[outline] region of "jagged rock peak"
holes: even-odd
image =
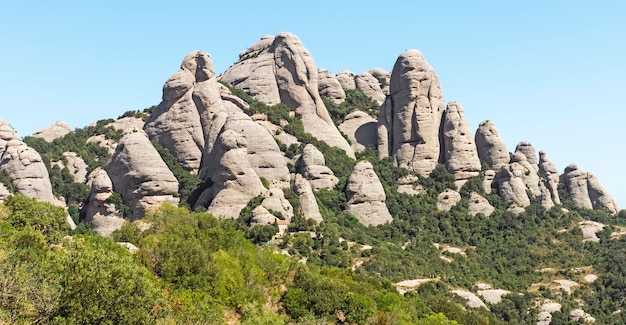
[[[345,92],[340,83],[335,76],[332,75],[330,71],[324,69],[320,69],[318,73],[318,84],[319,94],[326,97],[334,103],[339,104],[345,101],[346,97]]]
[[[528,162],[532,165],[535,170],[535,171],[539,171],[539,167],[537,163],[537,154],[535,149],[530,142],[521,142],[516,146],[515,153],[519,152],[525,155]]]
[[[325,157],[316,147],[311,144],[307,144],[303,149],[301,155],[296,164],[297,169],[303,177],[307,179],[310,183],[311,188],[316,191],[322,188],[330,189],[334,188],[339,181],[330,168],[325,165]]]
[[[111,180],[116,192],[120,193],[125,203],[129,206],[130,210],[128,217],[131,221],[142,218],[148,210],[156,208],[163,203],[178,204],[177,194],[179,183],[167,166],[146,135],[143,131],[131,131],[124,134],[120,140],[116,149],[110,160],[104,168]]]
[[[347,207],[346,211],[356,216],[359,222],[367,226],[375,226],[391,222],[392,218],[385,204],[386,196],[382,185],[373,168],[372,164],[368,161],[361,161],[356,164],[352,173],[349,178],[345,189],[347,201]]]
[[[453,174],[457,180],[465,180],[478,175],[481,170],[481,164],[470,128],[464,114],[463,108],[455,101],[448,103],[444,116],[443,127],[443,136],[446,168]]]
[[[163,99],[143,127],[151,140],[156,141],[166,148],[176,157],[183,167],[195,173],[199,169],[203,151],[205,150],[205,138],[211,127],[214,115],[224,110],[220,95],[220,90],[214,72],[210,54],[199,51],[193,51],[185,56],[179,70],[166,81],[163,87]]]
[[[477,147],[479,158],[486,163],[497,172],[502,167],[509,163],[510,157],[505,143],[499,135],[495,125],[491,120],[486,120],[481,122],[476,132],[475,141]]]
[[[570,164],[565,168],[565,172],[561,177],[568,190],[570,197],[578,207],[592,209],[601,209],[610,214],[617,214],[619,210],[617,205],[613,199],[600,183],[595,175],[580,170],[576,164]]]
[[[338,147],[346,152],[348,156],[354,158],[354,153],[348,143],[341,135],[335,126],[319,94],[318,81],[318,70],[313,59],[298,37],[289,33],[280,33],[274,37],[265,37],[258,42],[245,52],[243,56],[220,77],[221,81],[243,90],[258,100],[270,105],[283,103],[301,117],[305,132],[311,133],[316,138],[332,146]]]
[[[378,144],[379,158],[392,157],[398,166],[411,170],[423,176],[428,176],[439,162],[440,149],[439,131],[445,107],[438,77],[433,69],[418,50],[410,50],[401,54],[398,58],[391,73],[390,86],[390,94],[381,108],[378,119]]]
[[[47,141],[47,142],[51,142],[56,139],[64,136],[72,131],[70,125],[62,121],[58,121],[47,127],[34,132],[32,136],[37,138],[41,138]]]

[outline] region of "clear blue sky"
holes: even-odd
[[[0,118],[9,122],[23,137],[60,119],[75,127],[83,127],[98,119],[116,117],[128,110],[141,109],[160,102],[162,83],[177,70],[184,55],[191,50],[204,50],[212,55],[217,73],[222,72],[237,59],[239,53],[263,35],[289,31],[299,36],[319,67],[336,73],[345,68],[358,73],[377,67],[390,71],[399,53],[412,48],[420,49],[439,75],[446,101],[455,100],[462,104],[473,129],[485,118],[495,122],[510,151],[521,141],[529,141],[539,150],[545,150],[560,170],[572,162],[597,175],[622,208],[626,208],[626,176],[621,167],[626,158],[622,143],[625,139],[626,113],[623,97],[626,89],[626,1],[397,1],[367,2],[359,1],[197,1],[193,2],[129,1],[2,1],[0,12]]]

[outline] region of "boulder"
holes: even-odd
[[[454,174],[457,180],[465,180],[478,175],[481,170],[481,165],[474,140],[470,132],[469,124],[466,119],[461,105],[453,101],[448,104],[444,116],[442,131],[444,146],[444,156],[446,166],[449,171]]]
[[[523,208],[524,208],[530,205],[530,199],[526,191],[527,187],[522,177],[528,170],[518,163],[513,163],[502,166],[496,175],[494,181],[498,189],[498,194],[507,202],[513,202]]]
[[[339,82],[335,76],[331,74],[329,70],[320,69],[318,73],[318,84],[319,94],[327,98],[333,102],[339,104],[345,101],[346,95],[344,90]]]
[[[475,191],[470,194],[468,210],[468,215],[475,216],[479,213],[481,213],[486,216],[490,216],[495,209],[489,202],[489,201],[477,193]]]
[[[448,188],[443,192],[438,195],[437,200],[437,207],[439,211],[443,211],[445,212],[449,211],[452,207],[456,206],[461,200],[461,195],[457,192],[453,190]]]
[[[184,58],[179,70],[168,79],[163,87],[163,94],[161,102],[146,122],[144,128],[151,140],[156,141],[169,150],[178,160],[183,167],[193,172],[197,172],[200,166],[202,154],[205,150],[205,136],[209,133],[215,114],[224,110],[219,88],[210,55],[200,51],[192,51]]]
[[[346,115],[343,122],[339,125],[339,129],[345,134],[346,134],[351,143],[352,149],[356,152],[362,152],[368,146],[376,146],[378,140],[377,137],[377,121],[368,114],[362,111],[356,110]]]
[[[345,190],[347,201],[346,211],[354,215],[360,222],[366,226],[375,226],[392,222],[392,218],[385,204],[386,196],[382,185],[373,168],[372,164],[368,161],[361,161],[356,164],[352,173],[348,179]]]
[[[444,109],[443,97],[438,78],[435,72],[418,50],[410,50],[400,55],[395,64],[391,74],[390,87],[390,94],[381,108],[378,119],[378,144],[379,158],[392,157],[397,165],[415,172],[425,177],[429,175],[439,162],[440,154],[440,145],[439,132]]]
[[[293,218],[294,214],[293,208],[291,204],[285,197],[284,193],[282,189],[282,184],[276,182],[272,182],[269,187],[263,194],[263,200],[261,205],[266,209],[277,216],[280,214],[283,218],[285,220],[289,221]]]
[[[319,223],[323,221],[323,219],[318,207],[317,202],[310,184],[308,180],[299,174],[295,174],[294,190],[299,198],[301,212],[305,219],[309,220],[310,219],[315,221]]]
[[[355,90],[356,88],[356,84],[355,80],[356,76],[355,74],[351,72],[346,70],[341,70],[336,76],[336,78],[344,90]]]
[[[489,120],[481,122],[476,132],[475,140],[480,160],[483,161],[496,172],[510,162],[510,156],[505,143],[500,137],[494,123]]]
[[[558,170],[554,164],[547,159],[547,154],[543,151],[539,151],[539,170],[544,174],[546,178],[544,186],[546,187],[550,194],[551,199],[554,204],[561,204],[560,198],[558,192],[558,187],[560,180],[560,176]]]
[[[83,212],[85,216],[85,221],[91,224],[94,231],[100,235],[107,236],[116,230],[120,229],[125,220],[116,209],[115,204],[108,201],[113,192],[113,184],[106,171],[99,167],[89,174],[88,183],[91,189],[90,195],[87,203],[83,208]]]
[[[232,130],[228,129],[220,133],[213,149],[207,157],[207,163],[211,167],[204,178],[205,183],[210,185],[200,196],[194,207],[208,206],[208,212],[215,216],[235,219],[251,199],[262,194],[265,190],[261,181],[250,163],[247,148],[247,141],[243,136]]]
[[[325,157],[316,147],[311,144],[307,144],[302,151],[302,153],[296,164],[296,168],[300,174],[308,180],[313,190],[316,191],[322,188],[333,189],[338,182],[338,178],[334,176],[332,170],[325,165]]]
[[[564,173],[561,177],[561,180],[567,188],[569,196],[578,207],[590,209],[602,209],[611,214],[616,214],[620,211],[613,199],[600,183],[597,178],[593,174],[585,172],[579,169],[577,165],[571,164],[566,167]]]
[[[179,183],[152,144],[145,133],[141,130],[136,132],[132,131],[124,134],[120,140],[115,152],[104,168],[111,179],[115,191],[121,194],[124,201],[130,208],[128,218],[132,221],[142,218],[148,210],[154,209],[163,203],[167,203],[177,205],[179,201],[178,197],[178,189]]]
[[[356,89],[365,95],[370,97],[380,105],[384,103],[386,96],[383,92],[380,81],[369,72],[364,72],[355,78]]]
[[[58,121],[53,124],[47,127],[34,132],[32,136],[36,138],[41,138],[48,142],[51,142],[57,138],[61,138],[72,131],[70,125],[62,121]]]
[[[257,207],[253,209],[252,213],[251,224],[249,225],[264,225],[273,224],[276,220],[277,218],[264,207],[262,206],[257,206]]]
[[[284,103],[302,119],[304,130],[320,140],[344,150],[348,156],[354,158],[354,153],[347,141],[343,138],[334,124],[319,94],[318,87],[318,70],[311,56],[298,37],[289,33],[280,33],[274,37],[268,36],[264,37],[250,48],[240,55],[239,61],[232,66],[221,76],[220,80],[236,88],[244,90],[253,97],[269,105]]]
[[[3,149],[0,153],[0,170],[7,173],[12,184],[13,191],[38,200],[47,202],[61,206],[65,205],[53,196],[52,187],[47,169],[39,153],[20,140],[14,139],[5,142]]]
[[[530,142],[521,142],[516,146],[515,153],[519,152],[523,154],[526,158],[529,163],[533,168],[535,171],[539,171],[539,167],[537,163],[537,154],[535,149]]]

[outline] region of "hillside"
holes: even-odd
[[[622,310],[626,295],[626,216],[595,176],[571,164],[559,172],[546,153],[523,141],[510,153],[492,121],[483,121],[476,131],[470,129],[460,102],[445,102],[437,74],[417,49],[400,53],[391,72],[375,69],[357,75],[346,70],[334,75],[318,67],[297,36],[285,33],[264,37],[240,54],[239,59],[221,75],[216,75],[208,52],[191,51],[164,85],[160,104],[74,130],[60,122],[21,140],[7,122],[0,120],[0,262],[0,323],[318,324],[505,324],[625,323]]]

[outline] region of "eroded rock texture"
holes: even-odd
[[[62,121],[58,121],[47,127],[34,132],[32,136],[37,138],[41,138],[47,141],[47,142],[51,142],[57,138],[61,138],[72,131],[70,125]]]
[[[356,165],[348,180],[345,191],[347,200],[347,206],[346,211],[356,216],[359,222],[367,226],[375,226],[391,222],[392,218],[385,204],[386,196],[383,187],[370,162],[366,161],[359,161]]]
[[[398,166],[411,170],[423,176],[428,176],[436,166],[440,157],[440,147],[439,130],[444,110],[443,97],[438,78],[435,72],[418,50],[409,50],[399,56],[392,71],[390,83],[390,94],[381,108],[378,120],[378,143],[379,157],[383,158],[391,156]]]
[[[509,153],[507,150],[506,145],[499,135],[494,123],[489,120],[481,122],[476,132],[475,141],[477,147],[479,158],[486,163],[496,172],[502,167],[509,163],[510,159]]]
[[[478,155],[475,143],[461,105],[456,102],[450,102],[445,112],[442,131],[443,134],[445,159],[446,166],[449,171],[454,174],[457,180],[465,180],[478,175],[481,169],[481,164]]]
[[[578,207],[592,209],[600,209],[604,210],[610,214],[616,214],[619,210],[615,202],[608,192],[604,188],[600,183],[596,176],[590,173],[580,170],[577,165],[572,164],[565,167],[565,172],[562,176],[562,180],[566,186],[570,197]]]

